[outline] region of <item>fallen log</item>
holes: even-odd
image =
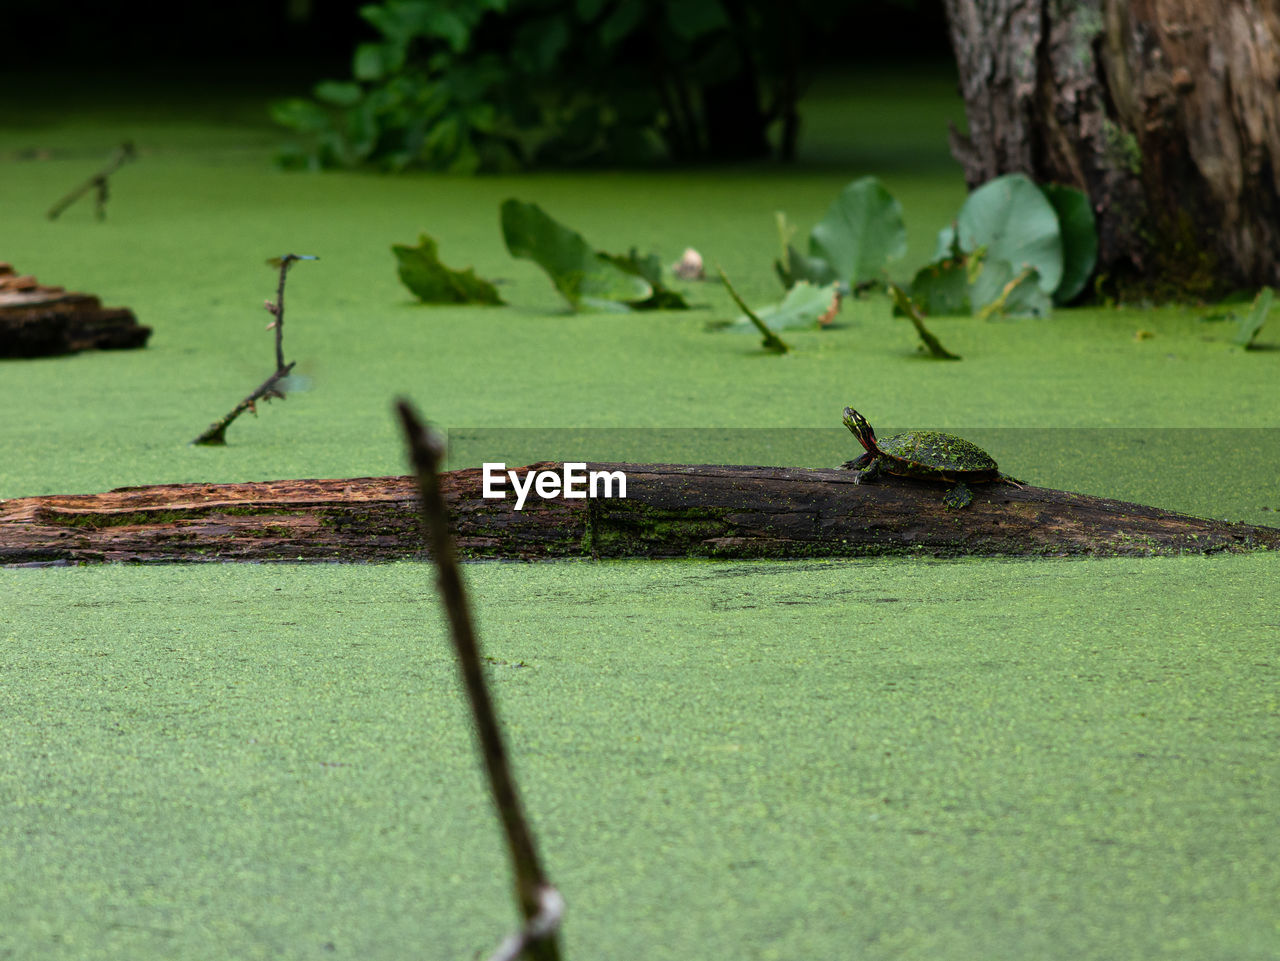
[[[505,498],[485,498],[481,470],[457,470],[442,475],[442,488],[454,523],[460,554],[470,558],[652,557],[801,558],[907,554],[1025,556],[1146,555],[1280,549],[1280,529],[1201,519],[1150,507],[1055,490],[998,482],[974,487],[974,501],[960,512],[943,506],[939,485],[899,478],[855,486],[851,471],[705,465],[587,464],[587,471],[624,473],[626,497],[541,498],[531,489],[521,511],[508,483],[493,485]],[[0,564],[232,561],[383,561],[426,556],[418,524],[417,494],[411,477],[382,477],[231,484],[181,484],[117,489],[105,494],[28,497],[0,502]],[[543,463],[516,470],[523,483],[528,470],[562,474],[563,464]]]
[[[63,287],[42,285],[31,275],[17,275],[10,264],[0,262],[0,357],[25,358],[66,354],[88,349],[125,349],[145,346],[152,329],[138,323],[133,313],[126,308],[104,308],[97,297],[82,293],[67,292]]]

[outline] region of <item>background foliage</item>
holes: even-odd
[[[377,38],[359,44],[353,54],[351,79],[317,83],[311,96],[276,103],[273,117],[301,137],[281,158],[286,165],[318,168],[373,163],[396,170],[415,165],[461,172],[510,169],[530,164],[598,162],[636,163],[667,156],[678,161],[792,157],[799,129],[798,97],[829,36],[867,4],[800,0],[786,5],[760,0],[386,0],[360,7],[360,16],[377,31]]]

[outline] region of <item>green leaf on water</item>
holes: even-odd
[[[654,253],[641,257],[634,247],[625,256],[599,252],[599,256],[625,272],[641,278],[652,287],[652,295],[647,299],[629,304],[635,309],[689,309],[690,305],[682,294],[666,286],[663,280],[663,269],[660,256]]]
[[[877,279],[887,262],[904,255],[907,247],[906,232],[900,204],[875,177],[864,177],[846,186],[810,234],[810,256],[825,261],[834,272],[834,278],[844,281],[851,289]]]
[[[959,360],[960,356],[947,351],[936,337],[927,328],[924,323],[924,314],[907,293],[896,284],[889,282],[887,288],[894,305],[894,313],[905,317],[911,321],[927,353],[936,359]]]
[[[986,302],[975,311],[981,319],[988,320],[996,316],[1013,317],[1047,317],[1052,311],[1052,301],[1039,286],[1037,273],[1034,268],[1027,268],[1015,274],[1011,265],[1004,261],[993,261],[985,265],[979,284],[985,291]]]
[[[1038,274],[1034,267],[1025,267],[1017,273],[1008,261],[987,258],[982,261],[979,272],[973,277],[970,288],[970,298],[976,314],[982,319],[989,319],[995,316],[1044,318],[1052,313],[1052,301],[1039,282]]]
[[[968,316],[972,313],[970,300],[969,259],[962,254],[929,264],[919,270],[910,285],[909,296],[924,314],[933,316],[960,315]]]
[[[427,234],[421,234],[418,246],[393,245],[392,250],[396,258],[399,278],[419,300],[429,304],[473,304],[502,305],[503,301],[492,283],[477,276],[472,268],[461,271],[448,268],[438,259],[437,242]]]
[[[839,307],[839,285],[835,283],[818,286],[799,280],[785,295],[782,302],[754,309],[752,315],[773,331],[793,329],[817,329],[829,322]],[[745,314],[723,325],[742,328],[753,326],[752,317]]]
[[[595,251],[581,234],[558,223],[535,204],[509,199],[501,205],[501,226],[506,246],[513,257],[532,260],[547,273],[556,288],[576,311],[584,305],[623,307],[648,300],[654,293],[652,285],[642,277],[623,269]]]
[[[1029,267],[1037,269],[1039,286],[1047,294],[1053,294],[1064,277],[1062,232],[1057,212],[1038,186],[1023,174],[1009,174],[990,181],[970,194],[959,212],[956,223],[956,236],[962,249],[970,253],[983,244],[987,247],[990,261],[1006,261],[1019,273]]]
[[[1264,325],[1272,308],[1275,292],[1271,287],[1264,287],[1259,291],[1248,312],[1239,317],[1239,327],[1232,344],[1248,349],[1254,346],[1254,340]]]
[[[733,287],[722,268],[717,265],[717,271],[723,284],[733,300],[744,313],[749,320],[763,336],[762,346],[766,349],[778,353],[787,353],[790,348],[781,338],[762,321],[742,299]]]
[[[1063,254],[1063,268],[1062,279],[1053,294],[1053,302],[1058,305],[1065,305],[1077,297],[1084,289],[1096,265],[1098,253],[1098,238],[1096,220],[1088,195],[1078,189],[1058,184],[1045,184],[1040,187],[1057,214],[1060,226]]]
[[[785,287],[790,288],[801,281],[823,286],[837,281],[836,272],[827,261],[819,257],[802,255],[793,245],[787,244],[783,257],[775,261],[775,270]]]

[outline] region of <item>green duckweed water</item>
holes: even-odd
[[[543,850],[568,902],[567,957],[794,958],[829,956],[1019,959],[1274,957],[1280,845],[1275,831],[1278,615],[1257,589],[1276,569],[1269,557],[1078,562],[646,563],[469,566],[490,673]],[[480,777],[428,565],[111,568],[0,572],[9,611],[2,633],[1,849],[0,950],[19,958],[324,957],[464,957],[491,945],[512,920],[501,844]]]
[[[706,321],[733,311],[715,286],[692,287],[702,310],[653,316],[566,315],[545,277],[502,250],[496,207],[508,195],[534,201],[605,249],[703,250],[754,303],[776,299],[774,209],[807,230],[846,181],[876,172],[905,206],[912,248],[894,275],[908,278],[964,195],[941,126],[955,102],[923,80],[888,98],[831,90],[815,98],[806,162],[793,169],[552,174],[482,179],[279,174],[267,162],[276,135],[236,103],[151,107],[140,99],[59,117],[23,103],[0,132],[0,256],[24,271],[129,306],[156,331],[147,350],[0,363],[0,498],[130,484],[402,473],[389,401],[404,391],[444,428],[516,428],[639,429],[646,460],[715,448],[715,459],[820,465],[851,455],[838,411],[854,403],[878,426],[961,429],[1023,479],[1264,524],[1280,509],[1275,450],[1277,351],[1231,352],[1229,331],[1190,308],[1064,310],[1045,323],[936,320],[935,331],[963,362],[929,363],[882,300],[847,304],[836,330],[794,334],[789,356],[763,355],[754,337],[705,331]],[[1181,959],[1275,957],[1277,734],[1275,556],[1088,561],[469,565],[490,670],[541,845],[568,903],[568,958]],[[0,570],[0,958],[459,958],[490,950],[514,921],[500,838],[480,779],[427,566],[226,566]],[[289,251],[321,255],[290,274],[285,346],[313,386],[234,424],[225,450],[185,446],[269,373],[274,358],[261,301],[275,292],[264,258]],[[510,309],[424,309],[399,286],[389,245],[435,235],[445,262],[503,280]],[[42,212],[130,135],[142,158],[118,174],[105,224],[80,205],[51,225]],[[703,429],[673,442],[656,428]]]

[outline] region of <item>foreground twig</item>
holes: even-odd
[[[137,154],[134,145],[130,142],[125,142],[114,152],[110,161],[103,169],[89,178],[56,203],[47,213],[48,219],[55,220],[68,207],[88,191],[96,189],[95,213],[98,221],[105,220],[105,208],[109,193],[108,178],[126,162],[136,159]]]
[[[257,400],[285,399],[286,395],[283,384],[297,362],[284,363],[282,334],[284,315],[284,292],[287,273],[294,262],[301,260],[317,260],[316,256],[288,254],[268,260],[267,264],[280,269],[276,301],[265,301],[265,308],[274,318],[268,329],[275,329],[275,349],[276,371],[226,415],[212,424],[200,435],[190,443],[200,445],[224,445],[226,430],[234,420],[247,410],[256,414],[256,404]]]
[[[491,961],[509,961],[524,953],[535,961],[559,961],[557,933],[563,905],[560,896],[547,879],[539,861],[530,828],[524,816],[514,777],[510,768],[499,722],[485,681],[478,644],[472,624],[444,498],[441,491],[439,469],[444,454],[443,445],[420,420],[406,400],[397,404],[421,496],[422,517],[432,557],[437,565],[439,589],[446,609],[462,677],[475,720],[476,730],[493,798],[505,833],[516,882],[516,892],[526,923],[521,931],[504,941]]]

